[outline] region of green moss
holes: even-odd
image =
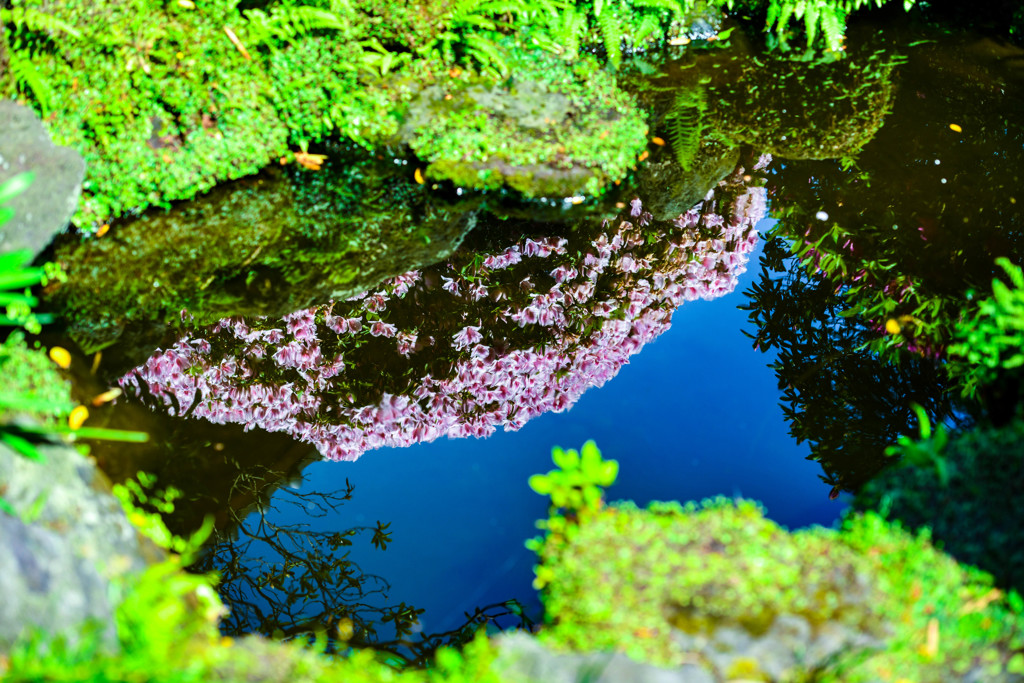
[[[87,161],[87,174],[75,223],[86,227],[149,206],[192,197],[219,182],[252,174],[288,152],[288,143],[301,145],[337,131],[364,144],[374,144],[394,133],[396,122],[378,111],[391,108],[383,91],[357,84],[356,67],[363,53],[351,34],[341,29],[329,35],[281,29],[289,40],[273,45],[226,0],[199,3],[194,10],[170,3],[71,0],[53,5],[37,0],[22,0],[18,6],[45,13],[74,27],[81,34],[50,41],[24,33],[25,50],[49,96],[45,105],[37,101],[56,143],[74,147]],[[230,41],[226,29],[239,39],[245,54]],[[13,82],[0,82],[0,92],[13,90]]]
[[[428,171],[433,177],[449,179],[465,187],[490,190],[506,183],[529,196],[564,196],[582,191],[598,195],[607,183],[623,177],[646,145],[647,126],[633,99],[617,87],[614,76],[598,68],[594,59],[584,59],[572,66],[546,53],[510,49],[506,59],[513,77],[502,82],[464,75],[426,87],[410,105],[401,133],[416,154],[429,163]]]
[[[784,621],[806,624],[809,636],[795,640],[792,648],[808,647],[807,638],[839,638],[840,645],[826,658],[808,662],[818,680],[894,680],[894,671],[913,680],[940,680],[951,671],[966,672],[990,656],[986,671],[998,681],[1024,631],[1020,596],[991,598],[991,577],[961,565],[932,547],[927,536],[912,536],[872,513],[850,518],[841,531],[813,529],[790,533],[764,518],[756,503],[718,500],[698,505],[654,504],[644,511],[628,503],[610,507],[581,527],[570,542],[546,542],[539,555],[549,579],[543,597],[551,625],[540,636],[550,644],[575,650],[618,649],[637,659],[669,667],[711,656],[726,640],[724,634],[739,629],[743,639],[787,643],[779,628]],[[926,633],[933,619],[942,635],[941,657],[928,649]],[[740,648],[724,665],[754,670]],[[807,680],[812,671],[789,670],[792,680]]]
[[[708,87],[709,120],[724,138],[734,143],[748,143],[757,150],[790,159],[829,159],[853,156],[876,135],[892,106],[895,95],[893,71],[901,59],[876,43],[852,48],[845,59],[815,63],[792,62],[778,55],[764,55],[758,58],[738,58],[723,62],[719,75]]]
[[[70,383],[63,378],[44,350],[37,348],[30,348],[21,332],[15,330],[0,346],[0,425],[10,422],[17,414],[25,412],[32,414],[35,418],[55,422],[57,418],[68,414],[74,405],[71,399]]]

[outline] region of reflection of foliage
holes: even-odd
[[[433,263],[450,253],[472,223],[472,204],[454,208],[399,173],[394,164],[382,164],[358,150],[331,147],[331,159],[320,172],[269,169],[258,178],[220,187],[204,197],[160,214],[148,214],[128,224],[113,228],[109,237],[59,245],[56,255],[72,278],[49,292],[49,305],[60,310],[69,322],[70,334],[87,353],[98,350],[147,323],[176,324],[183,308],[205,324],[229,315],[276,315],[360,291],[372,284],[425,263]]]
[[[201,573],[216,572],[220,578],[218,592],[232,611],[220,624],[224,634],[258,633],[290,638],[302,633],[334,631],[344,618],[353,622],[353,640],[371,642],[377,639],[377,622],[392,622],[398,634],[407,634],[421,611],[404,605],[380,607],[366,601],[372,596],[385,593],[389,585],[380,577],[363,574],[355,563],[348,559],[348,549],[358,535],[371,532],[373,545],[384,551],[391,536],[379,521],[375,527],[355,527],[342,532],[311,529],[308,524],[283,524],[273,521],[287,506],[298,508],[304,518],[321,518],[351,498],[353,487],[333,493],[299,493],[288,487],[278,489],[269,504],[262,501],[263,479],[250,472],[236,482],[232,495],[247,494],[258,499],[252,516],[233,511],[230,532],[216,532],[191,570]]]
[[[1014,179],[1024,161],[1022,129],[1006,125],[1021,108],[1021,93],[1008,90],[1005,97],[988,98],[984,78],[998,77],[997,66],[980,64],[965,76],[928,49],[912,53],[901,71],[915,89],[900,90],[899,99],[884,126],[851,166],[832,162],[797,161],[779,167],[772,212],[779,218],[778,234],[789,238],[805,266],[843,289],[849,312],[875,328],[874,338],[864,340],[872,350],[894,360],[898,348],[936,357],[943,355],[961,315],[972,316],[976,304],[966,297],[967,290],[987,290],[996,271],[992,259],[1001,255],[1019,263],[1023,257],[1020,204],[1013,198],[1018,189]],[[956,124],[951,126],[948,111],[958,111]]]
[[[709,117],[717,133],[734,144],[743,143],[787,159],[828,159],[854,155],[875,136],[891,109],[895,94],[894,68],[902,59],[877,40],[853,47],[845,59],[811,63],[790,61],[775,53],[733,57],[723,64],[721,75],[708,86]]]
[[[704,116],[707,109],[706,93],[703,87],[691,90],[683,89],[677,94],[672,107],[665,117],[674,154],[678,164],[684,171],[688,171],[700,148],[702,137],[705,131]]]
[[[954,435],[944,447],[929,438],[914,444],[921,450],[926,450],[933,459],[943,462],[943,467],[922,467],[920,463],[904,460],[886,470],[858,493],[853,505],[858,509],[879,509],[912,530],[930,529],[931,537],[961,562],[972,564],[992,573],[1000,585],[1021,590],[1024,586],[1024,549],[1019,542],[1020,529],[1024,528],[1024,508],[1020,504],[1024,491],[1024,463],[1022,457],[1024,438],[1024,421],[1018,419],[1001,428],[985,427]]]
[[[773,365],[783,396],[783,410],[792,435],[800,442],[809,441],[812,459],[820,461],[826,474],[825,481],[839,488],[856,489],[883,466],[885,447],[909,431],[913,420],[912,402],[924,406],[932,422],[950,420],[953,410],[949,396],[949,384],[939,363],[935,359],[908,354],[895,364],[864,347],[877,333],[856,315],[849,315],[849,305],[843,296],[843,289],[827,278],[811,275],[790,255],[783,241],[776,236],[765,245],[760,278],[747,290],[749,318],[755,326],[755,346],[763,351],[777,348],[778,356]]]
[[[522,224],[508,224],[505,236],[495,231],[492,244],[477,251],[466,250],[446,263],[390,279],[380,289],[328,305],[299,311],[278,320],[224,320],[196,336],[184,338],[123,378],[125,386],[147,387],[160,404],[197,405],[193,414],[217,422],[235,422],[289,433],[334,459],[354,459],[371,447],[408,445],[441,437],[487,436],[499,426],[516,430],[536,415],[568,408],[590,387],[604,385],[635,352],[668,328],[673,310],[687,300],[714,298],[732,290],[758,237],[752,225],[764,215],[763,189],[745,187],[742,169],[703,204],[671,222],[653,222],[638,198],[632,202],[630,219],[580,226],[567,237],[524,236]]]
[[[462,627],[446,633],[413,635],[423,610],[403,603],[395,605],[384,604],[390,585],[381,576],[364,574],[348,555],[356,540],[370,533],[369,543],[383,552],[391,541],[390,522],[344,530],[314,529],[307,522],[287,524],[276,521],[290,506],[304,519],[322,519],[352,498],[354,487],[346,481],[346,489],[333,492],[299,492],[291,488],[278,488],[268,502],[268,480],[250,471],[237,480],[232,494],[256,499],[255,509],[244,515],[233,511],[230,529],[215,534],[190,570],[201,573],[215,572],[220,578],[216,589],[231,612],[220,621],[221,632],[235,636],[254,633],[281,639],[307,638],[314,634],[329,633],[331,648],[349,646],[387,653],[404,666],[426,666],[441,646],[461,646],[470,641],[478,629],[508,616],[517,617],[517,627],[528,628],[531,623],[515,600],[477,608]]]

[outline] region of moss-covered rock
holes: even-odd
[[[37,18],[16,23],[21,51],[10,53],[20,65],[0,80],[0,92],[30,91],[56,143],[75,148],[86,160],[87,170],[82,199],[73,222],[84,227],[148,206],[191,197],[222,181],[252,174],[287,152],[289,143],[300,144],[338,130],[360,141],[376,141],[393,132],[395,122],[380,114],[384,93],[364,86],[358,88],[355,68],[362,50],[344,28],[316,34],[297,27],[294,15],[275,15],[265,22],[249,21],[227,0],[198,3],[125,3],[114,0],[50,2],[43,0],[24,0],[18,4]],[[46,34],[29,30],[35,25],[53,26],[58,21],[75,32],[53,28]]]
[[[550,54],[509,49],[507,62],[511,75],[505,82],[462,74],[425,86],[410,103],[400,134],[418,156],[428,163],[427,175],[469,188],[494,189],[506,184],[530,197],[569,196],[578,193],[599,194],[607,183],[623,177],[647,143],[645,120],[632,98],[617,87],[614,75],[600,69],[596,60],[587,57],[571,65]]]
[[[719,677],[770,680],[928,680],[1015,680],[1007,668],[1024,635],[1021,598],[992,592],[991,577],[961,565],[932,547],[926,536],[913,537],[871,513],[849,519],[842,531],[811,529],[790,534],[764,518],[756,503],[719,501],[703,505],[653,504],[644,511],[630,504],[611,506],[581,526],[567,543],[548,539],[540,553],[546,584],[544,599],[550,625],[540,636],[545,643],[575,650],[620,649],[642,661],[674,667],[696,662]]]

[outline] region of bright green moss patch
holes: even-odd
[[[31,92],[56,143],[73,147],[86,158],[87,172],[76,225],[95,224],[139,208],[194,196],[221,181],[251,174],[287,153],[289,143],[299,145],[337,130],[359,141],[376,141],[394,131],[394,122],[378,112],[386,104],[380,91],[356,86],[356,69],[362,50],[343,29],[310,33],[308,21],[300,31],[293,17],[278,17],[267,26],[243,18],[230,0],[209,0],[190,8],[178,3],[67,0],[56,4],[33,0],[19,0],[17,7],[72,27],[75,33],[51,31],[49,40],[27,30],[35,24],[25,20],[9,39],[13,47],[21,48],[15,80],[0,80],[0,94],[20,82],[20,89]]]
[[[16,414],[27,413],[38,419],[55,419],[70,412],[73,406],[69,383],[62,378],[56,367],[43,350],[29,348],[21,331],[14,331],[0,346],[0,425],[10,421]]]
[[[609,507],[580,528],[570,542],[546,542],[540,552],[542,567],[550,573],[544,598],[551,626],[540,635],[546,642],[574,650],[619,649],[639,660],[672,667],[697,661],[722,676],[741,671],[755,679],[762,674],[794,680],[898,680],[950,680],[946,675],[985,670],[988,680],[1001,680],[1013,650],[1024,644],[1024,618],[1019,597],[992,593],[990,576],[963,567],[931,546],[926,536],[914,537],[872,513],[850,519],[841,531],[814,529],[790,533],[763,517],[760,508],[752,502],[719,500],[700,505],[652,504],[646,511],[627,503]],[[927,633],[937,627],[942,637],[937,647]]]
[[[582,191],[597,195],[608,182],[623,178],[647,143],[647,125],[633,98],[617,88],[615,77],[587,57],[572,65],[541,51],[523,52],[513,48],[506,59],[512,76],[502,82],[464,75],[447,79],[425,88],[411,104],[401,132],[417,155],[429,163],[428,175],[472,188],[491,189],[507,184],[529,196],[566,196]]]

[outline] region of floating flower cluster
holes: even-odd
[[[122,385],[216,423],[234,423],[285,433],[314,445],[326,459],[353,460],[369,449],[430,441],[440,437],[487,436],[499,426],[514,431],[538,414],[568,409],[588,388],[602,386],[643,346],[669,328],[673,311],[685,301],[716,298],[733,290],[759,237],[753,225],[765,215],[765,189],[745,186],[742,168],[692,209],[671,222],[654,222],[638,198],[630,204],[628,220],[605,221],[600,227],[574,229],[570,237],[521,237],[508,246],[485,253],[460,254],[444,264],[394,277],[374,292],[293,313],[279,320],[225,320],[158,353],[121,379]]]

